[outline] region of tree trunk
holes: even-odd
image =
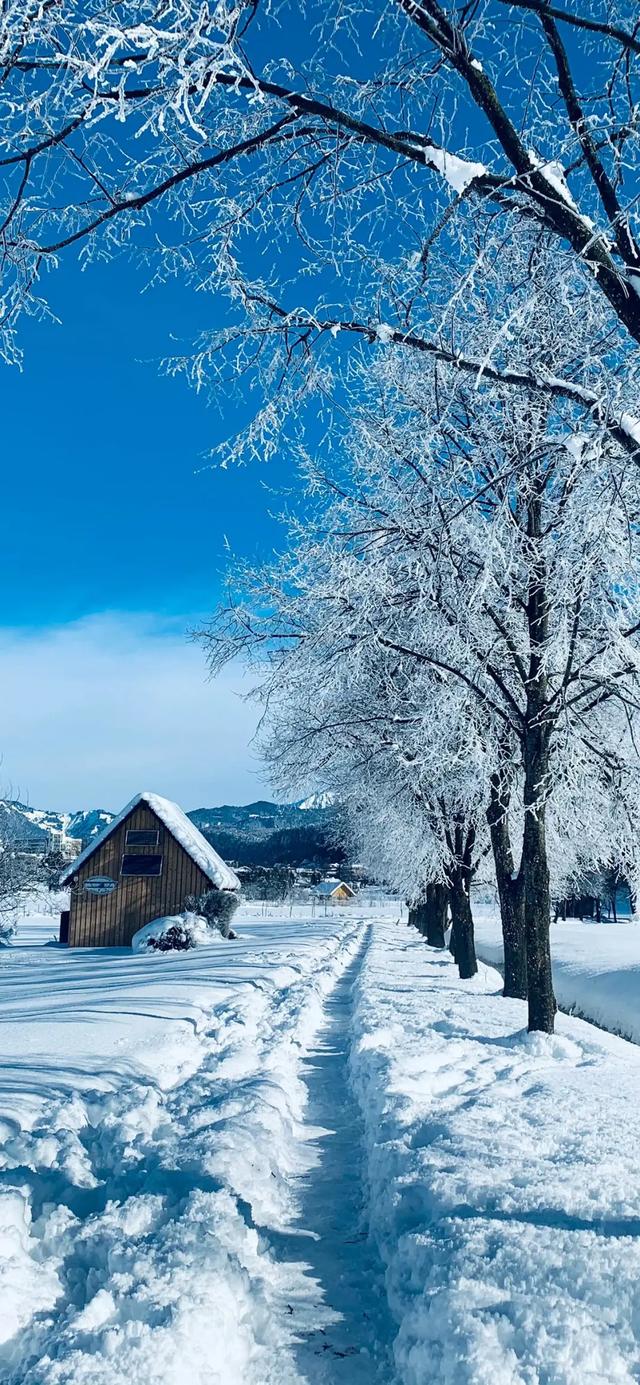
[[[452,894],[450,886],[447,893],[450,916],[451,916],[451,925],[448,949],[455,962],[457,961],[456,946],[456,937],[455,920],[452,902]]]
[[[445,948],[445,940],[444,936],[447,918],[447,886],[432,882],[425,887],[423,895],[419,902],[409,905],[409,923],[414,925],[430,946],[441,948]]]
[[[423,906],[424,933],[428,944],[433,947],[441,949],[445,947],[445,932],[447,921],[447,886],[437,883],[432,883],[427,888],[426,896]]]
[[[528,1027],[530,1031],[553,1032],[556,1007],[553,989],[549,933],[551,904],[546,844],[544,790],[543,785],[547,770],[544,752],[541,748],[543,739],[541,731],[535,728],[528,731],[525,749],[525,817],[523,843],[524,908],[528,989]]]
[[[490,803],[487,811],[500,907],[504,961],[504,982],[503,993],[506,997],[527,999],[527,972],[522,869],[516,874],[510,839],[508,815],[509,792],[507,787],[495,773],[490,780]]]
[[[449,900],[451,911],[455,951],[454,955],[461,980],[473,977],[478,971],[475,949],[474,928],[469,893],[470,873],[457,864],[451,869],[450,877]]]
[[[524,824],[522,860],[528,991],[528,1027],[530,1031],[553,1032],[556,1007],[552,981],[550,941],[551,904],[545,828],[546,804],[549,770],[549,743],[552,724],[549,709],[546,663],[549,628],[549,610],[546,591],[547,575],[544,548],[543,499],[546,483],[544,468],[538,472],[534,465],[532,489],[527,501],[527,535],[530,542],[532,560],[529,575],[527,621],[529,637],[529,661],[526,680],[527,698],[522,745],[524,770]]]
[[[523,879],[520,871],[516,878],[503,878],[502,885],[498,886],[500,898],[504,961],[504,979],[503,996],[526,1000],[528,992]]]
[[[424,937],[426,933],[426,920],[425,916],[426,910],[426,905],[424,899],[414,906],[415,920],[415,926],[418,932]]]

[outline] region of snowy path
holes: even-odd
[[[291,1264],[300,1259],[313,1279],[328,1313],[319,1327],[317,1304],[293,1304],[292,1326],[300,1338],[295,1356],[303,1379],[311,1385],[390,1385],[395,1377],[390,1359],[390,1345],[395,1329],[389,1316],[380,1261],[367,1235],[363,1197],[363,1131],[360,1113],[348,1081],[348,1068],[354,988],[369,941],[369,936],[324,1003],[324,1020],[302,1064],[302,1077],[308,1094],[304,1134],[313,1149],[314,1165],[293,1184],[299,1207],[294,1236],[283,1236],[279,1252]]]
[[[390,1324],[380,1263],[365,1231],[362,1125],[348,1079],[353,990],[369,946],[372,925],[356,918],[318,921],[245,921],[240,943],[164,958],[47,949],[51,925],[44,919],[0,960],[1,1026],[6,1056],[0,1077],[0,1380],[8,1385],[181,1385],[391,1385]]]
[[[317,1158],[329,1139],[316,1129],[328,1103],[315,1091],[313,1058],[308,1071],[313,1111],[310,1116],[301,1062],[318,1029],[332,1023],[322,1004],[337,982],[347,996],[351,962],[360,955],[365,931],[360,920],[301,925],[282,920],[250,927],[242,944],[160,959],[63,953],[34,947],[32,961],[19,949],[5,957],[1,976],[8,1012],[3,1035],[16,1038],[15,1054],[0,1074],[0,1377],[4,1385],[182,1385],[281,1385],[375,1378],[345,1371],[338,1341],[356,1342],[358,1359],[367,1335],[352,1307],[329,1353],[325,1334],[339,1322],[339,1266],[330,1267],[326,1244],[317,1239],[325,1174],[337,1161]],[[338,1102],[347,1102],[343,1055],[336,1058],[331,1084]],[[31,1053],[25,1061],[19,1039],[31,1006]],[[351,1221],[357,1234],[356,1192],[352,1182]],[[343,1196],[332,1173],[324,1186]],[[131,1046],[125,1053],[117,1047],[128,1030]],[[350,1133],[343,1153],[350,1156],[356,1142]],[[68,1054],[70,1034],[77,1042],[78,1056]],[[345,1107],[344,1137],[353,1111]],[[356,1279],[367,1259],[359,1252]],[[328,1355],[339,1374],[327,1370]]]
[[[498,974],[483,965],[473,982],[460,982],[450,958],[392,923],[351,915],[337,919],[244,919],[238,943],[156,958],[20,946],[0,956],[0,1381],[5,1385],[372,1385],[636,1385],[640,1378],[640,1049],[570,1017],[559,1017],[557,1038],[525,1035],[523,1003],[502,999]]]

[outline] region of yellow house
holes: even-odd
[[[315,896],[328,902],[338,904],[343,904],[348,903],[355,898],[355,891],[348,883],[334,879],[330,879],[319,883],[314,889]]]

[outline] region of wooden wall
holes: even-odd
[[[69,946],[129,946],[134,932],[155,918],[180,912],[188,894],[205,892],[212,884],[145,802],[137,805],[122,823],[82,865],[72,880],[69,931]],[[129,854],[163,854],[162,874],[158,877],[123,877],[120,873],[122,857],[125,851]],[[159,829],[158,846],[125,847],[125,833],[129,829]],[[109,876],[118,881],[116,890],[107,895],[99,896],[85,892],[82,887],[85,879],[102,875]]]

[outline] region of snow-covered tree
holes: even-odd
[[[640,341],[639,254],[635,206],[639,47],[634,0],[583,0],[569,7],[542,0],[486,0],[458,7],[433,0],[308,6],[221,3],[65,0],[52,5],[10,0],[0,16],[0,182],[3,284],[0,317],[5,355],[15,360],[19,308],[42,311],[46,269],[73,246],[89,257],[131,249],[148,260],[150,275],[176,275],[215,294],[216,322],[184,366],[200,384],[208,375],[247,379],[260,371],[267,396],[243,443],[261,455],[277,444],[283,420],[312,389],[324,397],[333,370],[344,362],[344,335],[374,345],[394,343],[478,375],[478,359],[451,344],[441,318],[451,284],[442,285],[443,263],[457,278],[459,294],[484,273],[484,227],[497,227],[504,243],[538,228],[551,235],[601,297],[619,347]],[[515,369],[532,390],[564,396],[637,449],[640,431],[617,389],[610,395],[581,378],[511,360],[504,340],[484,355],[481,378],[516,383]],[[477,229],[475,240],[457,230],[470,221]]]
[[[324,699],[311,677],[359,689],[365,719],[377,704],[366,697],[380,673],[371,649],[401,662],[415,708],[419,696],[413,680],[424,678],[421,783],[438,784],[438,757],[427,753],[435,744],[449,785],[449,740],[438,731],[439,706],[449,701],[456,709],[449,724],[475,792],[482,781],[501,844],[504,884],[516,873],[524,915],[530,1028],[552,1029],[554,1009],[549,943],[550,892],[547,826],[550,815],[558,838],[575,835],[575,815],[585,827],[584,843],[604,854],[635,848],[621,814],[601,812],[603,801],[625,804],[631,820],[637,770],[634,731],[640,667],[637,576],[640,476],[625,447],[593,419],[589,428],[562,396],[543,399],[536,390],[496,387],[484,397],[459,372],[392,349],[359,382],[361,404],[354,402],[346,440],[350,466],[325,480],[331,502],[314,535],[300,533],[294,560],[287,559],[256,593],[252,608],[231,612],[231,634],[221,636],[221,648],[267,650],[276,660],[267,688],[277,737],[284,738],[277,714],[281,686],[296,725],[311,697],[322,713]],[[511,355],[570,370],[573,359],[594,360],[594,338],[605,332],[598,304],[567,263],[557,265],[534,239],[529,259],[496,257],[481,289],[451,311],[478,348],[497,334],[509,335]],[[511,810],[522,825],[522,852],[511,848]],[[301,736],[318,745],[312,706],[310,726],[303,720]],[[601,822],[606,821],[613,836],[603,843]],[[458,771],[454,787],[459,795],[465,776]],[[316,775],[324,772],[323,756],[317,756]]]
[[[15,931],[16,918],[27,891],[43,886],[45,875],[41,859],[38,855],[21,851],[17,848],[16,843],[9,840],[0,840],[0,943],[8,942]]]

